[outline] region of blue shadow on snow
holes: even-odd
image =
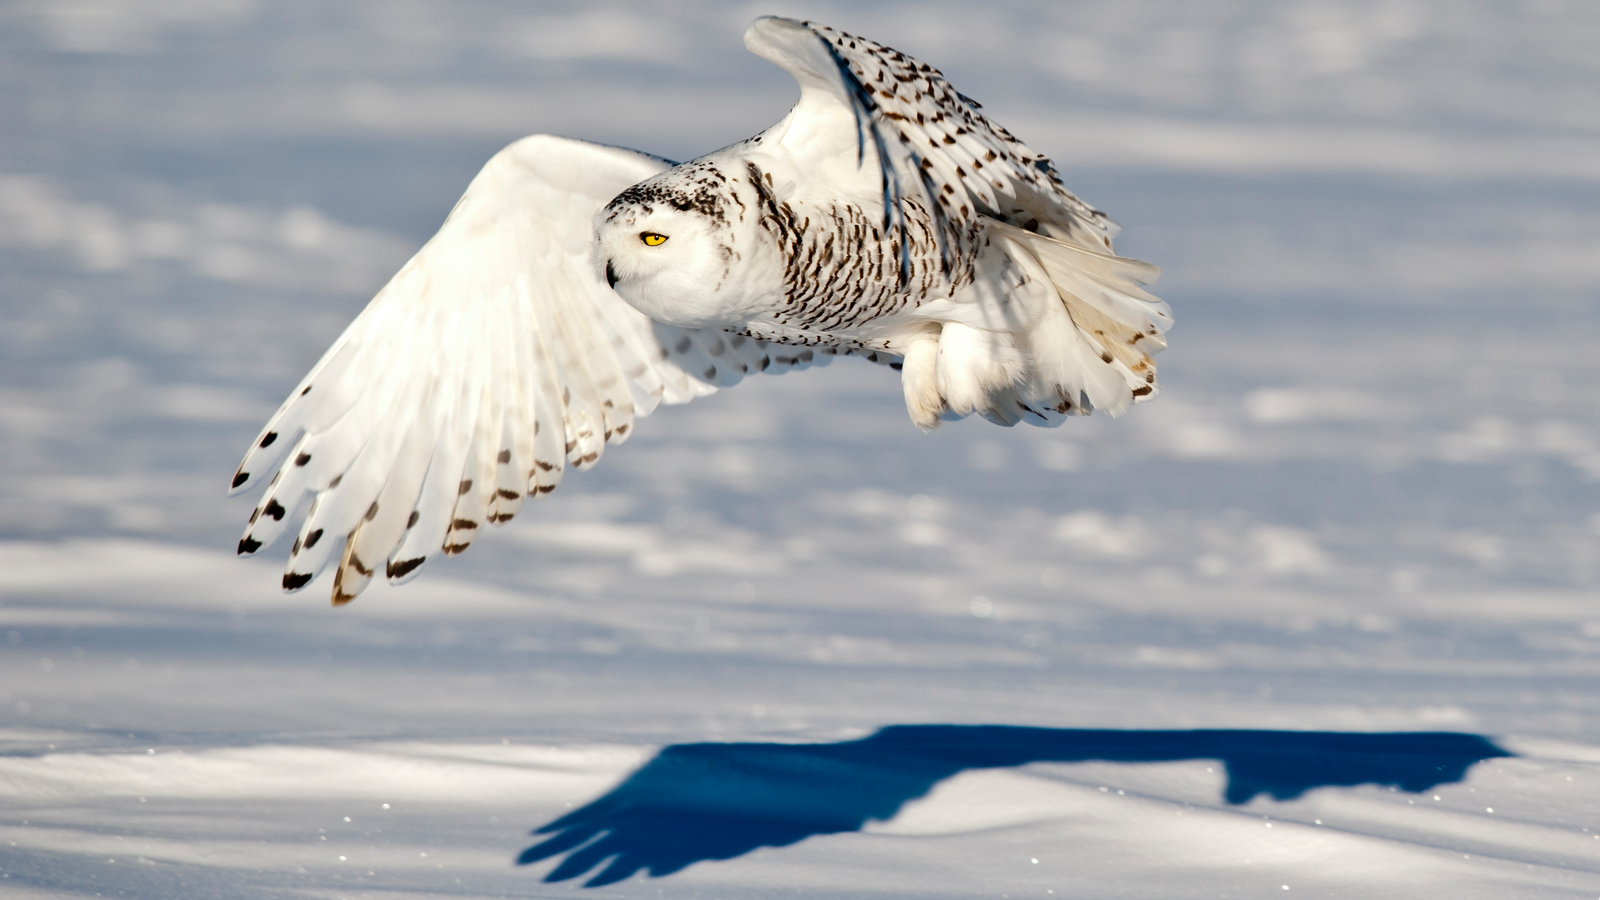
[[[548,838],[524,851],[517,862],[524,865],[569,853],[544,881],[575,879],[610,860],[585,886],[595,887],[618,882],[645,868],[653,877],[671,874],[699,861],[729,859],[763,846],[786,846],[813,835],[856,831],[868,820],[889,820],[909,801],[923,796],[938,782],[967,769],[1010,767],[1036,762],[1161,762],[1214,758],[1226,768],[1225,801],[1242,805],[1261,793],[1285,801],[1318,787],[1375,784],[1416,792],[1461,780],[1472,765],[1486,759],[1512,756],[1482,736],[1457,733],[1359,733],[1228,730],[1160,731],[1061,729],[989,725],[895,725],[860,740],[825,744],[707,743],[670,745],[608,794],[535,830]]]

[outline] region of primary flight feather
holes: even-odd
[[[882,45],[810,22],[760,18],[745,32],[746,47],[794,75],[801,99],[781,121],[746,141],[679,165],[651,155],[543,134],[518,140],[487,162],[437,233],[384,287],[299,384],[251,446],[232,482],[236,494],[274,472],[238,548],[253,554],[287,530],[303,497],[313,497],[291,549],[283,587],[300,590],[338,553],[332,601],[348,603],[377,575],[403,582],[433,553],[465,550],[486,524],[509,521],[525,499],[554,490],[567,467],[586,469],[660,403],[683,403],[759,371],[782,372],[853,353],[899,368],[908,415],[922,429],[974,413],[1000,424],[1054,425],[1098,409],[1116,415],[1159,391],[1151,355],[1163,347],[1171,310],[1141,288],[1156,278],[1154,266],[1113,255],[1111,220],[1066,191],[1051,160],[1027,148],[950,86],[937,70]]]

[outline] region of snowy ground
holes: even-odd
[[[524,3],[61,2],[0,5],[0,122],[0,186],[0,894],[9,897],[943,896],[1600,898],[1600,133],[1600,10],[1581,2],[827,4],[532,7]],[[250,504],[221,497],[254,430],[348,318],[438,222],[482,160],[518,134],[548,130],[687,157],[749,134],[782,115],[793,85],[737,43],[743,25],[765,10],[805,14],[924,56],[1023,138],[1058,158],[1070,184],[1126,226],[1119,250],[1160,263],[1179,322],[1161,362],[1166,395],[1117,421],[1085,420],[1052,432],[964,422],[924,437],[907,423],[891,373],[860,363],[758,381],[649,419],[632,442],[415,583],[330,610],[322,582],[290,598],[275,590],[281,557],[239,562],[231,554]]]

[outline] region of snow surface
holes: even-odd
[[[592,4],[63,0],[0,5],[0,122],[0,193],[0,895],[271,898],[537,896],[1600,897],[1600,137],[1600,7],[1580,2],[1179,2],[952,4]],[[907,423],[891,373],[863,364],[762,380],[650,418],[632,442],[410,585],[330,610],[323,582],[288,598],[275,589],[283,550],[244,562],[231,554],[250,504],[220,496],[253,432],[338,330],[437,224],[483,159],[518,135],[543,130],[689,157],[764,128],[794,96],[786,75],[742,51],[738,32],[768,10],[815,17],[927,58],[1126,226],[1119,250],[1160,263],[1179,322],[1161,362],[1165,396],[1115,422],[1092,419],[1051,431],[963,422],[924,437]]]

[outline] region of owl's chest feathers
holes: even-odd
[[[943,268],[939,242],[925,207],[909,199],[904,205],[904,226],[891,226],[886,232],[882,207],[839,200],[809,200],[783,195],[793,193],[775,188],[770,175],[751,163],[746,174],[751,191],[740,211],[756,221],[754,238],[772,249],[782,276],[770,286],[774,306],[765,318],[782,331],[826,335],[847,331],[934,299],[946,297],[972,277],[970,261],[947,276]]]

